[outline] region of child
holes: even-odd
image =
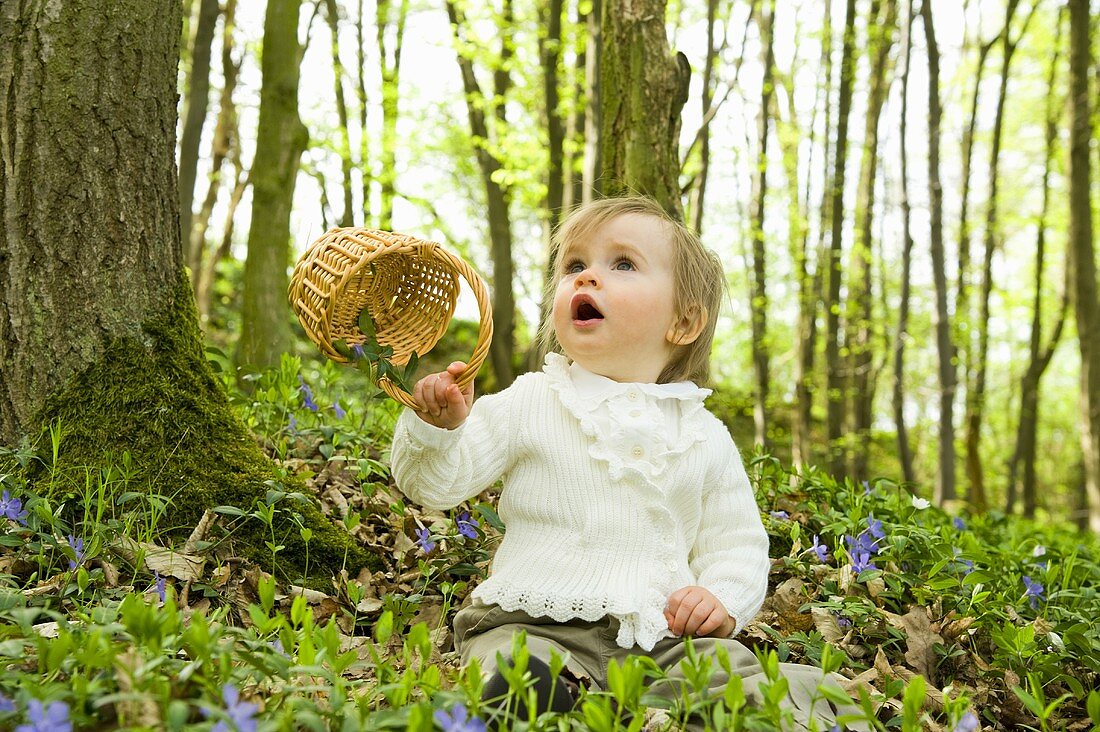
[[[725,279],[717,256],[651,199],[632,197],[599,200],[575,210],[556,232],[551,318],[543,335],[552,348],[541,371],[522,375],[507,389],[474,402],[472,385],[462,392],[453,382],[466,366],[459,361],[415,384],[414,397],[421,409],[402,413],[393,439],[392,468],[396,483],[409,498],[429,508],[449,509],[503,479],[498,511],[508,530],[493,559],[491,575],[472,592],[472,603],[455,617],[455,643],[464,665],[475,657],[488,675],[495,670],[498,652],[507,659],[515,630],[525,630],[541,709],[568,709],[573,699],[563,684],[546,678],[551,649],[567,659],[566,668],[576,677],[605,689],[608,660],[645,653],[677,680],[687,635],[701,654],[723,644],[750,697],[764,674],[752,653],[732,638],[756,614],[765,596],[769,568],[768,541],[740,456],[725,426],[704,407],[709,356]],[[795,715],[805,725],[820,671],[786,667]],[[715,662],[714,692],[721,694],[727,680]],[[486,686],[497,693],[505,687],[498,673]],[[815,717],[829,706],[818,699]]]

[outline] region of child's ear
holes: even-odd
[[[706,308],[694,303],[688,309],[687,313],[678,317],[669,328],[666,334],[666,339],[674,345],[685,346],[694,342],[701,334],[707,322],[707,312]]]

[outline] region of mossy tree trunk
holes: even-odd
[[[599,62],[599,189],[606,195],[633,193],[650,195],[676,216],[682,217],[678,178],[680,168],[678,145],[681,111],[687,98],[690,69],[686,57],[670,51],[665,30],[666,0],[602,0]]]
[[[129,489],[158,492],[173,500],[166,524],[187,533],[206,508],[227,504],[248,510],[279,476],[234,413],[203,352],[192,293],[183,272],[175,163],[176,81],[181,20],[177,1],[121,0],[104,5],[94,0],[57,4],[42,0],[0,5],[0,140],[0,367],[0,443],[13,446],[25,438],[33,445],[46,427],[61,425],[59,459],[48,468],[33,462],[26,477],[35,491],[79,492],[88,467],[94,476],[129,453]],[[348,541],[311,505],[297,509],[314,534],[310,553],[315,566],[339,567]],[[277,527],[290,563],[302,548],[295,527]],[[246,523],[235,536],[253,544],[238,549],[257,556],[257,530]],[[365,553],[351,546],[346,559],[351,570],[365,562]],[[50,484],[35,484],[49,470]]]
[[[291,330],[286,301],[291,253],[290,244],[290,215],[300,158],[308,142],[308,132],[300,120],[298,109],[299,72],[301,52],[297,37],[300,0],[269,0],[265,17],[261,96],[255,155],[252,171],[253,203],[244,273],[241,335],[238,357],[240,363],[261,367],[276,365],[291,344]]]

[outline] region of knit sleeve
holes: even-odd
[[[465,422],[453,431],[427,424],[411,410],[405,409],[398,419],[394,433],[391,458],[391,470],[398,489],[411,500],[429,509],[446,510],[478,494],[490,486],[510,468],[513,458],[513,430],[511,426],[513,411],[514,384],[509,390],[477,398]]]
[[[769,543],[746,472],[738,452],[727,433],[728,453],[703,489],[701,522],[690,556],[690,565],[699,585],[712,592],[736,621],[735,634],[756,615],[765,597],[770,563],[768,551]]]

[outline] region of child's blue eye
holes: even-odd
[[[563,271],[567,274],[576,274],[582,272],[584,269],[584,264],[577,259],[566,264]]]
[[[620,259],[615,263],[614,268],[615,270],[626,271],[634,270],[635,268],[632,262],[628,259]]]

